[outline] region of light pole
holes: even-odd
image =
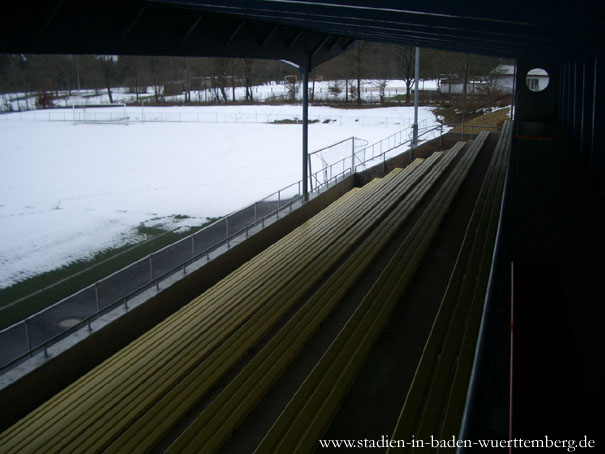
[[[419,93],[419,77],[420,55],[420,48],[416,46],[415,55],[415,79],[414,102],[414,115],[413,132],[412,147],[416,147],[418,144],[418,115]]]

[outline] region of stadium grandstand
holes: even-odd
[[[303,0],[146,0],[108,1],[37,1],[5,4],[8,18],[0,31],[0,51],[7,53],[45,53],[238,57],[287,60],[299,67],[306,84],[309,70],[365,40],[513,58],[516,63],[513,115],[498,132],[481,132],[461,142],[453,132],[345,179],[206,266],[196,270],[146,303],[1,390],[0,453],[182,452],[273,453],[332,451],[344,439],[365,451],[378,446],[390,452],[480,450],[479,440],[490,440],[511,449],[533,446],[601,446],[604,367],[600,333],[605,322],[602,292],[605,215],[603,175],[605,168],[605,99],[603,95],[605,34],[599,15],[566,2],[391,1]],[[549,75],[549,83],[538,91],[525,80],[537,67]],[[306,126],[302,126],[303,181],[306,185]]]

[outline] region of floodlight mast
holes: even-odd
[[[418,143],[418,116],[419,94],[419,78],[420,56],[420,48],[416,46],[415,53],[415,79],[414,102],[414,114],[413,133],[412,146],[413,148],[417,147]]]
[[[303,125],[302,138],[302,193],[304,202],[308,200],[308,123],[308,72],[307,68],[292,62],[285,60],[280,60],[280,61],[296,68],[302,73],[303,85],[303,94],[302,98],[303,116],[302,127]]]

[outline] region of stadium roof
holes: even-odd
[[[316,65],[344,51],[359,39],[514,58],[518,57],[564,59],[603,54],[605,49],[605,29],[601,24],[600,15],[586,5],[580,8],[568,2],[537,1],[417,0],[404,1],[334,0],[320,1],[298,0],[242,0],[220,1],[198,0],[89,0],[35,0],[7,3],[0,35],[0,51],[7,53],[73,53],[236,57],[286,59],[308,67]]]

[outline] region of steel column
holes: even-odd
[[[303,120],[302,143],[302,183],[303,197],[305,201],[308,200],[308,171],[307,167],[308,163],[308,84],[308,69],[301,67],[303,82],[303,94],[302,98],[303,106]]]
[[[420,55],[420,48],[416,46],[415,55],[415,79],[414,102],[414,115],[413,134],[412,147],[416,147],[418,144],[418,115],[419,93],[419,77]]]

